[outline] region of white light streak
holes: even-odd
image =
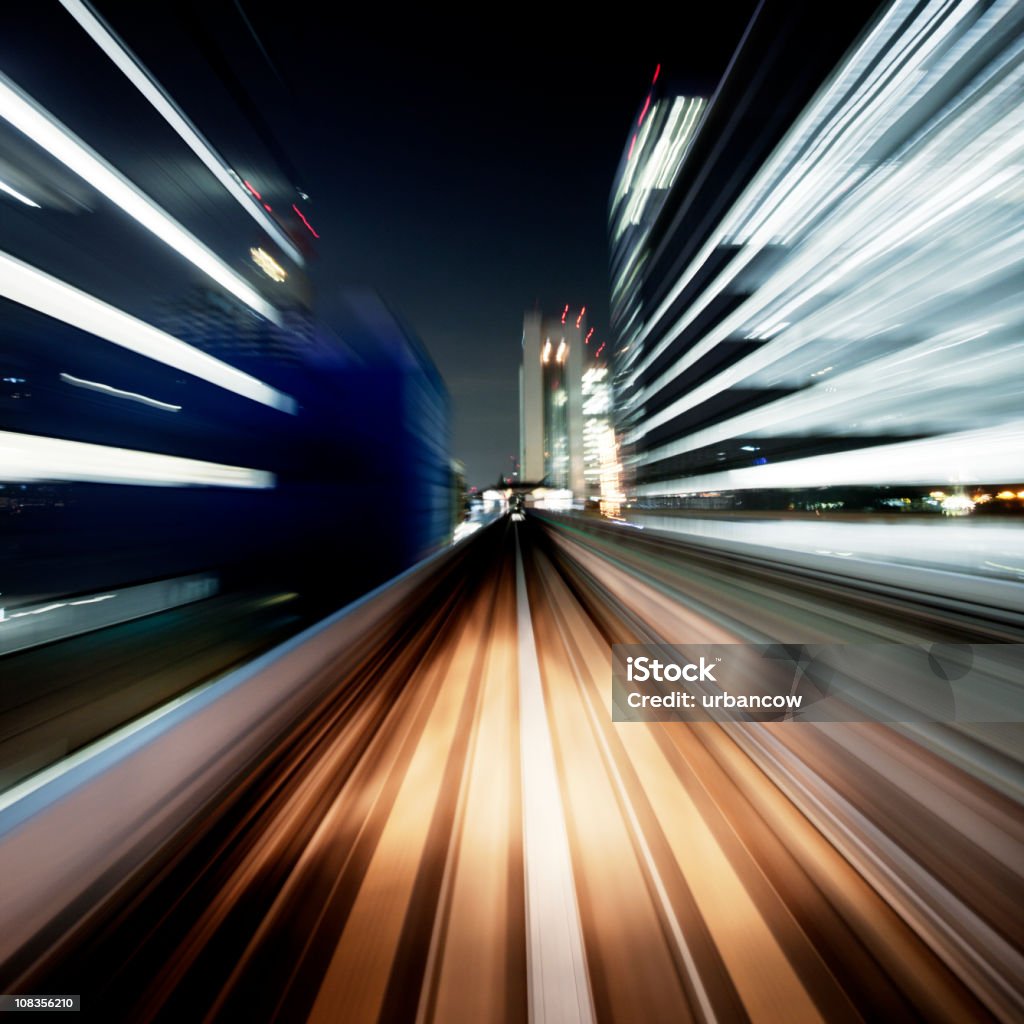
[[[95,391],[115,397],[133,401],[166,411],[176,412],[181,410],[181,406],[157,400],[141,394],[123,390],[102,383],[85,380],[62,372],[59,378],[73,386]]]
[[[212,486],[265,489],[274,487],[274,474],[264,471],[161,454],[41,436],[0,431],[0,479],[10,482],[70,481],[155,486]]]
[[[41,208],[40,205],[25,195],[0,179],[0,191],[1,191],[11,196],[25,205],[38,209]]]
[[[639,486],[636,493],[643,496],[686,494],[709,490],[730,491],[756,489],[780,489],[847,485],[878,486],[888,484],[924,485],[939,482],[955,485],[979,485],[996,481],[1024,479],[1024,419],[993,427],[923,439],[795,459],[763,465],[677,478]]]
[[[473,521],[465,521],[457,524],[453,532],[452,544],[454,545],[467,538],[479,530],[485,523],[475,520]]]
[[[260,315],[275,322],[281,321],[277,311],[213,252],[187,231],[133,184],[4,76],[0,73],[0,116],[66,166],[163,242]]]
[[[66,607],[67,602],[61,602],[51,604],[24,612],[19,612],[8,615],[8,619],[12,619],[26,616],[43,614],[61,608]]]
[[[591,1024],[595,1019],[569,844],[531,617],[523,564],[516,532],[516,596],[518,625],[520,758],[522,782],[523,843],[527,932],[527,978],[530,1020],[576,1024]]]
[[[240,205],[274,240],[277,245],[299,266],[304,265],[303,257],[298,249],[246,190],[221,157],[140,61],[94,12],[80,0],[60,0],[62,5],[156,110]]]
[[[0,295],[11,300],[149,358],[180,370],[254,401],[293,414],[298,411],[295,400],[253,377],[118,309],[0,251]]]
[[[706,106],[704,98],[679,96],[674,99],[663,126],[651,137],[658,115],[658,103],[652,107],[634,146],[633,156],[625,170],[612,207],[618,210],[615,237],[616,243],[629,226],[639,225],[644,220],[644,213],[653,192],[665,192],[675,180],[697,131],[699,120]],[[648,145],[649,137],[653,138],[653,143]]]

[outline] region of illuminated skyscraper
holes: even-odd
[[[608,365],[604,362],[598,362],[583,371],[582,382],[584,476],[587,497],[596,496],[600,490],[601,467],[608,429],[613,429],[612,417],[613,411],[611,380]]]
[[[1002,8],[928,7],[898,0],[878,8],[867,25],[851,4],[834,23],[796,5],[761,5],[725,76],[667,178],[654,154],[674,152],[662,117],[664,74],[651,89],[628,132],[610,206],[617,421],[631,498],[644,504],[688,508],[863,508],[883,499],[884,488],[940,489],[1008,483],[1019,478],[1020,291],[1012,282],[1024,263],[1016,173],[1024,150],[1018,97],[1003,85],[1005,74],[1022,74],[1019,12],[1004,22]],[[666,179],[668,190],[640,188]]]
[[[707,100],[701,97],[677,95],[662,77],[659,65],[627,139],[613,187],[609,213],[609,241],[611,281],[611,326],[615,342],[616,364],[628,363],[630,350],[635,349],[642,324],[644,287],[650,255],[648,239],[664,207],[697,134],[707,107]],[[624,380],[618,379],[615,383],[616,390],[624,390]]]
[[[558,316],[546,317],[537,310],[524,316],[523,359],[520,371],[520,479],[533,482],[545,480],[550,487],[570,489],[578,496],[585,492],[582,393],[582,377],[584,339],[587,333],[585,307],[577,312],[567,306]]]
[[[604,514],[618,516],[622,500],[622,469],[620,453],[614,425],[614,404],[611,372],[607,361],[598,355],[583,373],[582,382],[584,473],[585,479],[586,497],[599,502]],[[597,347],[597,353],[601,352],[603,345]]]

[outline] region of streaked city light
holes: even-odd
[[[14,198],[23,204],[34,208],[39,209],[40,205],[27,196],[22,193],[0,179],[0,191]]]
[[[298,410],[294,400],[251,376],[64,282],[4,253],[0,253],[0,295],[37,311],[154,360],[176,368],[254,401],[293,414]]]
[[[459,523],[454,530],[452,543],[456,544],[470,536],[476,532],[485,524],[480,521],[470,520]]]
[[[641,151],[636,162],[630,163],[628,172],[622,177],[615,203],[623,203],[615,230],[616,242],[628,227],[640,225],[646,220],[649,225],[660,206],[660,200],[674,182],[699,127],[699,123],[707,102],[701,97],[676,97],[673,102],[664,124],[651,144]],[[623,274],[632,267],[628,265],[617,276],[613,290],[616,295],[620,291]],[[645,146],[650,137],[645,133],[643,137]]]
[[[272,488],[275,483],[274,474],[265,471],[155,453],[4,431],[0,433],[0,479],[10,482],[78,481],[83,482],[155,486],[206,486],[240,488]]]
[[[278,283],[284,282],[288,275],[284,268],[265,251],[261,248],[250,248],[250,254],[253,262],[272,280]]]
[[[778,489],[854,485],[927,484],[940,481],[956,484],[973,485],[999,479],[1024,479],[1024,421],[1018,420],[989,428],[865,448],[855,448],[831,454],[792,458],[778,462],[675,478],[638,486],[636,490],[639,495],[688,494],[710,490]]]
[[[793,126],[654,308],[641,312],[637,296],[646,268],[642,235],[621,259],[616,285],[626,353],[621,381],[623,439],[639,496],[661,498],[704,491],[905,483],[993,483],[1021,479],[1018,382],[1024,375],[1024,304],[1012,282],[1024,264],[1024,224],[1019,213],[1019,167],[1024,158],[1024,112],[1016,98],[1024,78],[1024,57],[1009,32],[1015,6],[1002,4],[969,15],[972,5],[931,3],[919,9],[903,0],[891,4]],[[757,452],[756,464],[716,470],[715,461]],[[676,305],[702,274],[707,283]],[[621,168],[620,192],[637,172]],[[829,455],[808,453],[828,439]],[[971,452],[966,438],[973,436],[985,447]],[[621,214],[613,202],[612,227]]]
[[[276,310],[213,252],[178,223],[132,183],[11,82],[6,76],[0,74],[0,116],[79,176],[163,242],[260,315],[275,322],[280,319]]]
[[[294,204],[292,204],[292,208],[307,229],[315,238],[319,239],[320,237],[319,233],[315,230],[301,210]]]
[[[91,390],[114,397],[132,401],[165,411],[176,412],[181,410],[181,406],[155,399],[145,395],[116,388],[110,385],[78,378],[66,373],[60,373],[60,379],[73,386]]]
[[[599,478],[600,508],[601,514],[610,518],[618,518],[621,514],[625,495],[622,489],[621,473],[622,467],[619,456],[619,449],[613,428],[607,425],[597,433],[600,473]]]
[[[241,186],[237,176],[160,84],[123,42],[91,8],[80,0],[60,0],[62,5],[201,161],[227,191],[293,261],[301,267],[304,263],[301,252],[261,207],[254,204]]]

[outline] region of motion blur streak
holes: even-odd
[[[240,205],[275,241],[299,266],[305,264],[301,253],[260,206],[252,202],[248,193],[222,158],[150,73],[88,5],[77,0],[60,0],[61,4],[138,90],[145,97]]]
[[[275,322],[279,319],[276,310],[209,249],[159,207],[131,182],[95,153],[51,115],[26,95],[5,76],[0,73],[0,116],[66,166],[171,248],[259,314]]]
[[[265,405],[294,414],[298,407],[293,399],[246,373],[76,288],[5,253],[0,252],[0,295],[84,331]]]
[[[0,983],[6,991],[82,991],[107,1020],[528,1021],[536,970],[554,967],[541,955],[550,926],[528,906],[530,818],[520,761],[527,712],[517,682],[533,661],[567,844],[589,990],[547,1020],[704,1021],[1019,1020],[1024,1012],[1021,899],[1024,895],[1019,723],[614,723],[611,716],[611,644],[635,642],[1020,643],[1024,619],[901,588],[775,565],[582,515],[528,514],[494,523],[163,717],[160,729],[107,760],[49,798],[41,786],[31,813],[14,805],[0,813],[0,871],[18,871],[25,885],[3,896],[8,929],[0,939]],[[44,846],[58,834],[62,856]]]
[[[571,866],[550,731],[547,718],[520,547],[516,545],[516,583],[519,644],[519,690],[524,828],[526,899],[530,954],[528,972],[532,1020],[591,1022],[593,1015]]]
[[[0,475],[4,480],[32,482],[57,480],[165,486],[190,485],[253,488],[269,488],[274,486],[275,476],[270,472],[173,456],[39,436],[0,431]]]
[[[31,207],[39,209],[40,205],[11,186],[0,180],[0,190],[6,194],[11,196],[20,202]]]
[[[1024,4],[1005,2],[982,4],[894,0],[861,38],[704,238],[696,234],[676,269],[652,242],[648,261],[642,235],[623,243],[613,291],[620,344],[621,437],[639,498],[656,502],[709,489],[761,489],[915,482],[954,484],[1017,479],[1021,473],[1019,381],[1024,373],[1023,312],[1018,281],[1024,261],[1018,182],[1024,151]],[[624,215],[613,200],[612,231]],[[704,195],[685,208],[696,219]],[[738,470],[719,464],[740,458]]]
[[[797,488],[823,487],[838,483],[856,485],[952,483],[969,485],[1004,479],[1024,479],[1024,421],[1018,420],[1001,426],[867,448],[792,459],[773,464],[710,473],[685,478],[687,490],[741,490],[751,488]],[[639,494],[675,493],[676,480],[672,485],[646,485],[638,488]]]
[[[78,378],[66,373],[60,373],[60,379],[64,382],[76,387],[80,387],[111,396],[141,403],[164,411],[177,412],[181,410],[182,406],[161,401],[145,395],[116,388],[110,385]]]

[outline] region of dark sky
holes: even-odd
[[[444,18],[433,12],[412,22],[403,8],[381,3],[381,17],[256,0],[181,0],[182,23],[198,15],[236,53],[254,104],[302,178],[320,240],[315,276],[320,314],[330,323],[333,294],[348,283],[374,286],[423,340],[447,383],[454,405],[453,454],[465,461],[469,483],[487,484],[509,469],[518,445],[517,377],[523,312],[538,303],[544,310],[585,304],[598,338],[608,330],[606,203],[619,157],[656,65],[688,91],[711,94],[755,6],[751,0],[724,0],[700,16],[693,5],[680,5],[672,26],[656,11],[619,7],[620,23],[608,24],[503,6],[483,7],[475,14]],[[109,0],[99,6],[144,54],[152,51],[142,6]],[[202,126],[202,99],[176,93],[176,97]],[[154,61],[166,66],[167,48]]]

